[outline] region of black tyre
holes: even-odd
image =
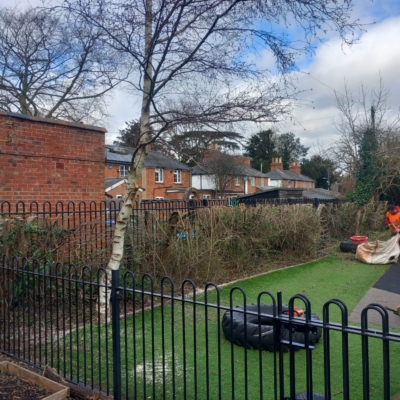
[[[240,306],[235,307],[237,311],[227,311],[224,315],[222,321],[222,326],[225,338],[234,344],[248,348],[252,348],[266,350],[272,352],[279,350],[280,344],[275,337],[273,327],[273,320],[272,318],[274,310],[272,305],[260,304],[260,310],[261,314],[268,314],[257,316],[247,314],[245,319],[244,307]],[[316,329],[309,332],[309,344],[314,345],[318,342],[322,331],[321,329]],[[305,336],[303,332],[293,332],[291,338],[292,342],[304,344],[305,340]],[[281,339],[285,340],[289,340],[289,330],[282,327]],[[246,310],[252,312],[258,312],[258,304],[248,305]],[[282,351],[288,351],[288,346],[282,345]],[[310,318],[315,319],[319,319],[313,312]],[[283,306],[283,312],[288,311],[288,306]],[[293,347],[297,350],[301,347]]]
[[[355,254],[358,246],[358,244],[354,243],[350,240],[346,241],[344,241],[340,243],[340,250],[343,252],[350,252]]]

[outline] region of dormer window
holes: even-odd
[[[163,169],[161,168],[156,168],[155,171],[155,182],[158,183],[162,183],[163,181]]]

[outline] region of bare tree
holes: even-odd
[[[102,119],[106,109],[106,94],[121,81],[121,55],[109,48],[104,48],[103,31],[87,24],[83,20],[69,14],[64,10],[48,10],[30,8],[25,10],[4,7],[0,9],[0,108],[7,111],[49,118],[58,118],[74,121],[83,121],[90,123]]]
[[[220,194],[224,193],[229,184],[239,176],[245,175],[244,174],[245,169],[243,164],[235,156],[222,152],[218,150],[213,150],[215,151],[208,152],[208,158],[200,165],[210,174],[215,187],[217,193]]]
[[[374,129],[378,144],[379,166],[377,170],[378,175],[376,181],[378,185],[375,191],[376,195],[384,194],[392,187],[399,184],[400,170],[399,142],[400,136],[400,120],[399,115],[390,117],[391,108],[387,105],[390,92],[380,76],[377,88],[368,89],[363,84],[356,95],[350,91],[346,83],[343,96],[336,93],[337,106],[340,111],[340,119],[336,126],[339,133],[339,138],[330,149],[331,155],[344,176],[351,178],[359,164],[359,149],[364,132],[368,129]]]
[[[346,43],[351,43],[354,31],[359,28],[358,23],[350,20],[352,0],[290,0],[168,0],[64,0],[64,7],[108,35],[108,44],[113,48],[130,56],[131,67],[138,72],[130,78],[131,89],[142,95],[140,143],[133,156],[124,203],[118,217],[114,237],[112,255],[108,264],[108,271],[119,268],[123,254],[124,236],[138,188],[137,181],[142,169],[147,145],[173,126],[194,123],[213,128],[238,122],[276,122],[290,111],[291,100],[289,73],[293,72],[296,56],[311,48],[312,43],[327,30],[336,30]],[[281,28],[296,24],[304,29],[304,40],[300,47],[289,41]],[[258,62],[262,51],[272,54],[276,61],[275,70],[281,73],[281,79],[261,67]],[[149,138],[150,125],[156,134]],[[278,25],[282,27],[276,30],[260,27],[274,27]]]

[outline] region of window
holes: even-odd
[[[237,176],[236,179],[235,184],[236,186],[240,186],[240,177]]]
[[[174,173],[174,183],[179,183],[183,182],[181,180],[181,170],[175,170]]]
[[[121,194],[117,194],[116,197],[118,199],[122,199],[123,197],[123,195]]]
[[[155,199],[156,200],[164,200],[164,197],[160,196],[156,196]]]
[[[251,186],[255,186],[255,177],[251,177],[250,180],[251,184],[250,182]]]
[[[163,182],[163,169],[161,168],[156,168],[155,171],[155,182]]]
[[[204,194],[203,197],[203,199],[211,199],[211,195],[209,194]]]
[[[120,176],[120,177],[124,177],[128,176],[129,172],[129,166],[122,165],[121,164],[119,168]]]

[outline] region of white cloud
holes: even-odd
[[[333,89],[342,92],[345,80],[350,90],[357,92],[361,83],[368,87],[376,86],[381,75],[392,94],[389,100],[393,109],[397,111],[400,105],[400,75],[398,70],[400,63],[400,47],[397,43],[397,39],[400,35],[400,16],[389,17],[400,14],[400,2],[396,0],[387,0],[379,2],[370,2],[355,0],[354,15],[360,18],[362,22],[379,21],[374,25],[366,27],[367,31],[361,35],[361,42],[351,48],[342,48],[340,40],[333,38],[319,46],[306,71],[311,75],[302,74],[298,75],[298,88],[305,91],[299,98],[299,107],[294,111],[292,120],[289,120],[279,126],[281,132],[291,131],[301,138],[303,144],[309,146],[315,144],[318,140],[327,144],[331,143],[335,138],[336,132],[331,120],[338,116]],[[138,118],[140,109],[140,99],[136,98],[121,90],[116,90],[108,108],[110,117],[106,125],[108,131],[107,140],[112,141],[118,134],[118,130],[124,127],[124,123],[133,119]],[[22,7],[28,4],[38,6],[42,4],[42,0],[1,0],[1,6],[13,6],[18,5]],[[273,60],[270,53],[265,52],[254,60],[265,68],[273,66]],[[45,0],[53,4],[58,0]]]
[[[310,146],[318,140],[328,144],[334,140],[336,132],[330,120],[338,116],[338,110],[336,109],[334,91],[343,92],[345,82],[350,90],[355,93],[359,91],[361,83],[368,88],[377,87],[380,75],[391,92],[389,104],[393,109],[393,116],[397,111],[400,105],[400,76],[398,69],[400,62],[400,48],[397,44],[397,39],[400,35],[400,17],[394,17],[383,21],[370,27],[368,31],[362,35],[360,43],[350,48],[342,48],[340,40],[334,38],[318,48],[307,71],[310,75],[302,74],[299,78],[299,88],[305,90],[312,88],[312,92],[307,92],[302,96],[305,101],[312,102],[312,107],[304,105],[294,111],[294,116],[301,124],[290,121],[279,128],[282,132],[290,130],[302,139],[303,144]]]

